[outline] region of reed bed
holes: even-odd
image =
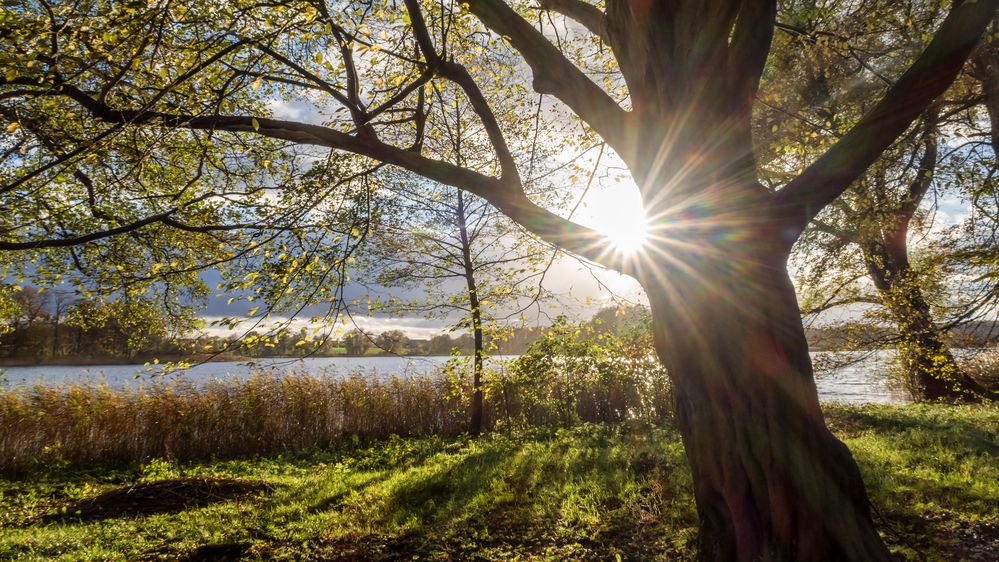
[[[7,475],[54,466],[78,466],[138,462],[156,458],[167,458],[185,461],[278,453],[283,451],[332,447],[346,440],[419,435],[455,435],[467,430],[470,389],[466,383],[444,373],[408,378],[354,374],[339,378],[297,373],[276,374],[260,372],[245,380],[230,378],[203,384],[172,380],[131,388],[114,388],[99,384],[79,384],[0,390],[0,472]],[[582,375],[570,388],[562,384],[540,389],[537,384],[495,375],[487,389],[484,426],[491,429],[501,426],[571,425],[576,422],[620,421],[629,412],[645,412],[636,393],[621,394],[619,386]]]
[[[330,446],[349,436],[372,437],[437,433],[454,434],[463,430],[464,417],[457,399],[447,399],[446,380],[438,377],[407,378],[354,375],[338,378],[296,374],[275,375],[260,372],[243,381],[231,378],[198,385],[178,380],[134,388],[111,388],[107,386],[79,384],[0,391],[0,471],[7,473],[42,463],[84,465],[165,457],[184,460],[272,453],[287,450]]]

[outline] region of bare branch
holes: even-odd
[[[438,73],[456,83],[461,87],[486,130],[487,134],[500,162],[502,179],[508,180],[522,190],[518,169],[499,125],[488,103],[474,79],[464,66],[454,62],[441,60],[435,49],[421,12],[419,4],[416,0],[404,0],[412,22],[412,27],[423,54],[432,65],[438,68]]]
[[[353,104],[347,97],[326,81],[315,74],[309,71],[301,65],[294,62],[287,57],[260,43],[253,43],[254,47],[267,55],[276,61],[286,66],[302,77],[313,83],[321,90],[329,94],[350,111],[354,119],[355,123],[360,124],[364,122],[367,117],[361,108]]]

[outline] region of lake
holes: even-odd
[[[130,386],[149,383],[156,380],[175,379],[199,383],[230,377],[245,379],[255,370],[282,372],[290,371],[325,376],[340,376],[358,372],[374,376],[387,376],[393,374],[404,377],[417,376],[431,372],[445,363],[450,357],[379,357],[340,357],[293,359],[259,359],[250,363],[242,362],[215,362],[202,364],[164,376],[157,376],[158,366],[144,367],[140,365],[93,365],[89,366],[49,365],[3,368],[2,386],[6,388],[24,387],[36,384],[59,385],[70,383],[105,383],[111,386]],[[813,360],[846,363],[817,373],[816,382],[820,398],[823,402],[862,403],[904,403],[908,401],[905,393],[888,387],[883,376],[892,353],[812,352]]]

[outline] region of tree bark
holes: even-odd
[[[827,430],[819,404],[808,350],[793,287],[786,271],[787,251],[777,235],[763,227],[720,227],[710,239],[716,243],[679,252],[671,246],[670,259],[646,268],[641,280],[649,296],[654,322],[655,348],[672,379],[675,413],[690,465],[700,521],[700,552],[702,560],[891,560],[874,526],[860,473],[847,447]]]
[[[999,149],[999,41],[993,40],[983,41],[972,58],[972,73],[981,83],[985,100],[984,104],[990,120],[990,139],[994,149]]]
[[[479,303],[475,293],[474,277],[470,285],[470,303],[472,307],[473,340],[474,344],[472,398],[470,409],[470,420],[469,433],[473,436],[477,436],[481,433],[483,416],[483,383],[482,379],[484,354],[483,333]]]
[[[930,107],[923,115],[923,152],[913,178],[900,201],[882,211],[878,229],[868,229],[868,235],[859,237],[865,268],[881,296],[881,301],[892,317],[899,332],[900,342],[897,349],[904,374],[904,386],[914,401],[965,401],[988,397],[990,393],[962,371],[933,320],[930,307],[921,290],[917,272],[912,269],[908,254],[908,238],[909,226],[921,203],[931,187],[938,162],[938,109]],[[883,167],[872,176],[874,208],[883,208],[889,180]]]

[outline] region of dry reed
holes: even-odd
[[[135,388],[113,388],[103,385],[34,386],[30,388],[0,391],[0,471],[7,473],[42,463],[58,462],[79,465],[140,460],[163,457],[187,460],[258,454],[333,445],[347,436],[373,437],[435,433],[452,434],[462,431],[465,417],[457,400],[447,398],[446,379],[431,377],[407,378],[379,378],[356,375],[339,378],[292,374],[278,376],[260,373],[242,381],[232,378],[197,385],[182,381],[162,382]]]
[[[258,373],[245,380],[230,378],[197,385],[180,379],[131,388],[114,388],[104,385],[82,384],[54,387],[40,385],[0,391],[0,473],[15,474],[23,471],[61,465],[81,466],[142,461],[157,458],[192,460],[230,457],[334,446],[346,439],[435,434],[454,435],[467,430],[469,389],[443,373],[409,378],[364,376],[327,377],[295,373],[280,374]],[[508,425],[565,425],[564,418],[524,412],[525,397],[538,393],[497,374],[486,396],[485,426]],[[559,398],[566,408],[579,412],[574,421],[611,421],[590,406],[609,390],[583,383]]]

